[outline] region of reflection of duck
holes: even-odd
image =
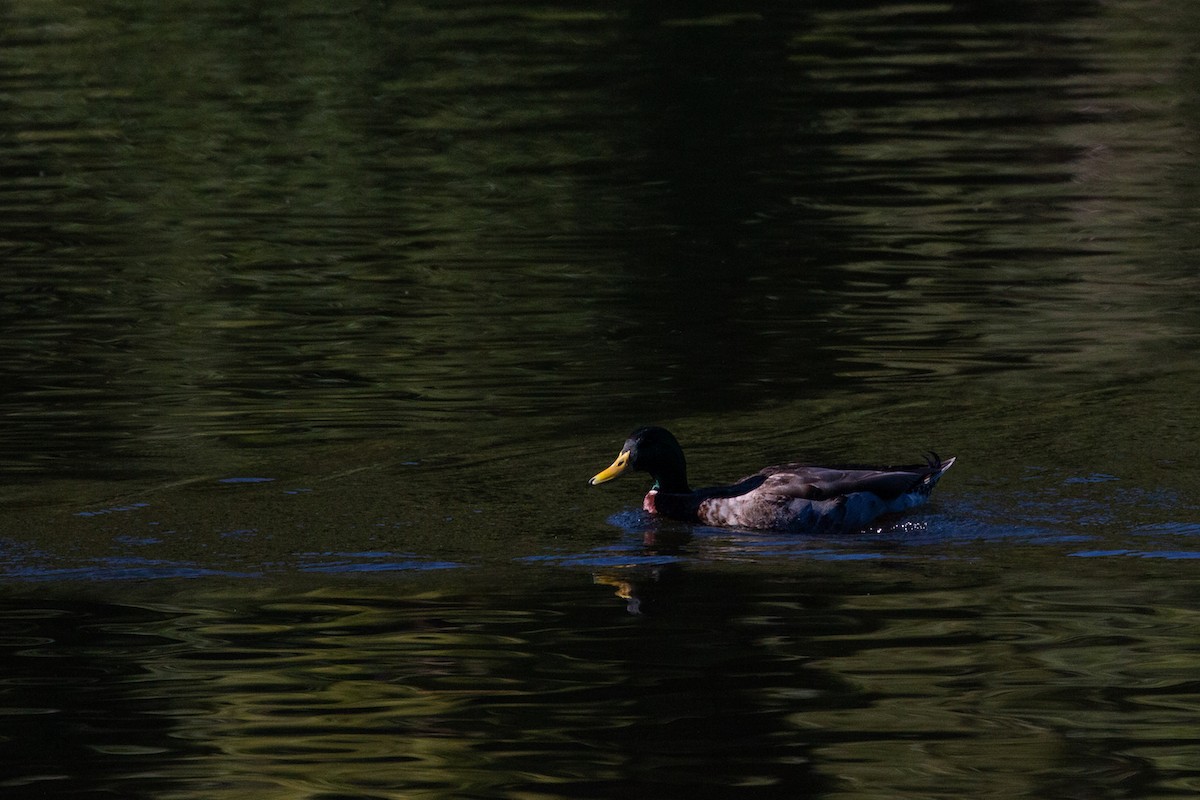
[[[655,482],[643,503],[645,511],[673,519],[719,526],[778,531],[835,533],[861,530],[884,515],[902,512],[924,502],[943,473],[956,459],[942,460],[932,453],[924,465],[893,467],[826,467],[792,464],[767,467],[733,485],[694,490],[688,487],[684,454],[674,435],[661,427],[646,427],[636,430],[625,443],[613,464],[589,480],[592,485],[608,482],[628,469],[648,472]]]
[[[649,570],[616,568],[610,571],[593,575],[593,583],[612,587],[615,591],[616,596],[626,601],[626,607],[630,614],[650,614],[656,611],[663,594],[664,584],[669,585],[680,576],[679,566],[674,564],[665,564]]]

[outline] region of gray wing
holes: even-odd
[[[885,468],[859,468],[821,467],[793,464],[786,464],[766,468],[757,475],[765,477],[759,491],[783,498],[801,498],[813,500],[822,500],[856,492],[871,492],[886,501],[918,489],[930,474],[939,470],[932,466]]]

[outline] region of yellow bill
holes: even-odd
[[[630,456],[630,452],[627,450],[622,452],[610,466],[590,479],[589,485],[597,485],[609,481],[617,477],[627,468]]]

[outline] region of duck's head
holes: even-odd
[[[681,447],[673,435],[664,428],[651,426],[636,429],[625,442],[613,464],[590,479],[590,485],[597,485],[611,480],[627,470],[631,469],[649,473],[655,482],[654,488],[667,492],[679,493],[689,491],[686,475],[686,461]]]

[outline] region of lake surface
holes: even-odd
[[[347,7],[49,1],[0,8],[0,791],[4,798],[540,798],[682,797],[931,798],[1175,798],[1200,793],[1200,270],[1200,6],[1185,0],[979,3],[366,3]],[[667,424],[685,444],[694,483],[722,483],[785,459],[907,463],[928,449],[959,457],[928,505],[879,531],[834,538],[753,534],[651,521],[640,512],[643,475],[588,488],[634,426]]]

